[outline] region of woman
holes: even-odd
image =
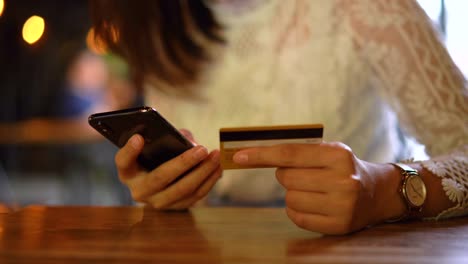
[[[345,234],[382,221],[415,218],[446,218],[468,213],[468,143],[468,110],[466,82],[440,41],[428,18],[415,1],[399,0],[392,1],[374,0],[289,1],[271,0],[141,1],[137,2],[95,0],[91,2],[96,32],[112,50],[125,57],[145,85],[146,100],[177,126],[189,128],[200,142],[213,151],[200,145],[150,172],[142,171],[135,160],[144,143],[140,135],[133,136],[115,157],[120,179],[129,187],[135,199],[161,209],[186,209],[210,193],[208,203],[244,205],[274,205],[284,200],[289,218],[300,227],[329,234]],[[239,151],[233,159],[240,164],[274,166],[271,170],[225,171],[221,180],[217,134],[220,127],[296,124],[321,122],[325,128],[324,143],[315,145],[290,144]],[[388,163],[411,158],[413,154],[407,136],[413,137],[425,146],[431,159],[416,162],[408,160],[407,167]],[[402,184],[415,187],[413,191],[399,193]],[[408,183],[407,174],[423,181]],[[184,178],[171,185],[171,181],[186,172]]]

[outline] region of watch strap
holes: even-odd
[[[402,174],[410,174],[419,175],[418,171],[407,165],[402,163],[390,163],[400,169]]]

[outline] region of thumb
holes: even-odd
[[[140,166],[137,161],[137,157],[141,152],[143,148],[144,144],[144,138],[140,135],[136,134],[131,137],[123,147],[116,153],[115,157],[115,161],[116,165],[119,175],[123,180],[128,177],[133,175],[136,172],[140,170]]]

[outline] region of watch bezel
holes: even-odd
[[[424,204],[426,200],[427,196],[427,192],[425,184],[421,177],[417,174],[407,174],[403,183],[402,190],[403,193],[408,204],[410,208],[421,209]],[[407,189],[411,186],[408,183],[411,181],[416,182],[421,188],[423,192],[422,194],[423,196],[422,202],[416,203],[415,199],[412,199]]]

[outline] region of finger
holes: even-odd
[[[115,162],[118,173],[122,181],[125,181],[127,177],[134,175],[136,171],[141,169],[137,161],[137,157],[141,152],[143,148],[144,144],[144,140],[141,135],[136,134],[131,137],[123,147],[116,153],[115,158]]]
[[[355,180],[352,173],[342,171],[329,168],[278,168],[276,171],[276,177],[279,183],[286,189],[290,190],[314,192],[329,192],[346,191],[354,186]]]
[[[219,166],[219,152],[220,151],[216,150],[211,152],[207,159],[204,160],[200,165],[196,167],[186,175],[177,182],[166,189],[148,198],[147,201],[156,208],[165,208],[176,202],[185,198],[189,196],[197,190],[202,184]]]
[[[248,148],[237,152],[233,157],[234,162],[242,165],[257,166],[292,167],[329,167],[340,164],[344,161],[350,161],[353,155],[349,147],[341,143],[321,143],[319,144],[282,144],[266,147]]]
[[[185,209],[191,207],[197,202],[205,197],[216,183],[218,181],[222,174],[222,170],[220,166],[218,166],[218,167],[198,189],[196,192],[189,197],[175,203],[170,206],[169,209],[178,210]]]
[[[350,233],[351,229],[351,225],[347,222],[338,219],[333,217],[316,214],[310,214],[299,212],[288,207],[286,209],[287,216],[299,227],[311,231],[334,235]]]
[[[181,180],[167,188],[167,189],[148,198],[148,202],[153,205],[153,207],[161,209],[175,208],[174,204],[182,200],[191,198],[195,192],[210,175],[216,171],[219,166],[219,151],[213,151],[207,159],[188,174],[184,176]],[[183,207],[182,205],[177,205],[178,208]]]
[[[133,198],[138,201],[143,201],[148,197],[164,189],[176,179],[188,171],[199,163],[208,156],[208,152],[206,148],[200,145],[201,146],[196,146],[186,151],[180,155],[169,161],[164,163],[152,171],[142,177],[136,177],[128,180],[127,184],[131,190]]]

